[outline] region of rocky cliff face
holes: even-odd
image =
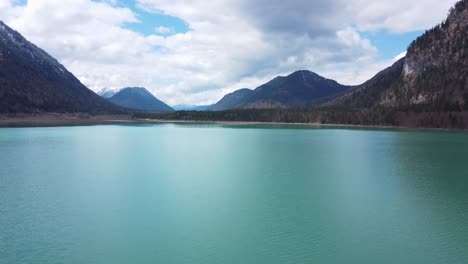
[[[393,89],[384,93],[380,101],[380,105],[389,106],[398,106],[429,105],[435,108],[448,110],[468,107],[467,95],[468,93],[468,1],[464,0],[457,3],[455,7],[451,9],[448,17],[446,21],[430,30],[413,42],[408,49],[406,58],[401,76],[401,84]]]
[[[451,9],[447,20],[432,29],[427,31],[413,42],[408,49],[406,57],[378,74],[373,78],[365,83],[355,87],[344,95],[332,99],[323,105],[328,106],[343,106],[356,108],[387,107],[410,110],[415,109],[431,111],[451,111],[468,109],[468,0],[462,0]]]

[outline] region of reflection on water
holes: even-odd
[[[0,129],[0,259],[10,263],[286,263],[464,263],[468,256],[468,164],[468,134],[462,133],[373,130],[322,129],[303,127],[255,125],[183,124]]]

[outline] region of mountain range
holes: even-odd
[[[227,95],[210,109],[215,110],[240,109],[255,108],[259,109],[276,108],[302,108],[314,106],[323,107],[334,107],[363,108],[382,107],[407,110],[417,109],[450,111],[468,109],[468,1],[464,0],[457,3],[451,10],[447,19],[442,23],[429,30],[412,42],[407,51],[407,55],[363,84],[355,86],[346,86],[324,78],[312,72],[306,71],[297,71],[286,77],[278,77],[254,90],[242,89]]]
[[[259,109],[282,108],[304,108],[318,105],[326,100],[349,90],[351,86],[342,85],[333,80],[327,79],[315,73],[305,70],[301,70],[293,73],[285,77],[281,76],[275,78],[267,83],[260,86],[254,90],[244,89],[239,90],[227,95],[211,108],[211,110],[221,110],[241,108],[244,109]]]
[[[461,0],[450,11],[447,19],[414,40],[408,48],[406,56],[361,85],[353,86],[344,85],[307,70],[297,71],[287,76],[277,77],[253,90],[241,89],[226,95],[212,106],[177,106],[176,110],[201,111],[193,114],[182,113],[165,116],[158,116],[158,118],[183,118],[200,120],[202,116],[216,120],[219,115],[206,113],[202,111],[243,111],[230,113],[223,118],[233,118],[238,113],[243,113],[241,119],[246,117],[255,120],[255,113],[261,113],[261,120],[270,120],[267,116],[272,111],[252,112],[245,111],[260,109],[294,110],[292,115],[287,112],[275,112],[275,120],[295,121],[292,116],[306,116],[305,112],[314,113],[306,117],[305,122],[365,122],[380,122],[396,124],[404,112],[409,112],[424,116],[431,112],[450,113],[452,122],[458,122],[457,118],[467,118],[463,115],[451,113],[468,110],[468,0]],[[139,111],[162,112],[173,112],[172,108],[155,97],[144,88],[126,88],[116,91],[107,89],[100,92],[102,98],[92,92],[52,57],[3,23],[0,23],[0,113],[37,112],[86,112],[99,113],[108,112],[117,113],[129,108]]]
[[[208,109],[218,111],[233,109],[260,109],[283,108],[303,108],[315,106],[326,101],[328,99],[344,93],[352,88],[351,86],[342,85],[333,80],[327,79],[313,72],[305,70],[299,70],[287,76],[279,76],[253,90],[243,88],[226,95],[219,101]]]

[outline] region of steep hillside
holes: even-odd
[[[325,105],[336,105],[356,107],[388,107],[409,110],[442,111],[451,111],[468,109],[468,0],[464,0],[457,3],[455,7],[451,9],[447,20],[417,38],[408,48],[406,58],[399,61],[389,68],[381,72],[368,82],[356,87],[345,95],[330,100]]]
[[[209,110],[218,111],[226,110],[231,109],[235,109],[240,107],[244,104],[246,103],[249,98],[254,92],[254,91],[250,89],[244,88],[245,89],[240,89],[224,96],[222,99],[215,104],[209,108]]]
[[[382,105],[404,107],[410,105],[428,105],[435,109],[444,110],[454,110],[468,107],[468,0],[465,0],[458,3],[452,8],[446,21],[427,32],[412,43],[409,48],[401,77],[401,84],[394,89],[385,92],[382,97],[380,103]]]
[[[354,87],[346,93],[337,97],[331,99],[323,104],[321,106],[329,106],[338,105],[356,108],[370,108],[379,104],[382,96],[387,90],[398,87],[401,83],[401,76],[406,58],[402,58],[391,66],[385,69],[369,80],[362,84]]]
[[[174,111],[171,107],[166,104],[158,99],[145,88],[137,87],[122,88],[120,91],[109,98],[106,99],[117,105],[128,108],[133,109],[152,112],[169,112]]]
[[[93,113],[120,113],[125,111],[101,98],[82,84],[78,79],[56,60],[44,51],[28,41],[23,36],[0,21],[0,113],[40,113],[49,112],[72,113],[76,112]]]

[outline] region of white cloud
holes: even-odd
[[[163,34],[164,35],[173,33],[173,30],[170,28],[162,26],[159,26],[155,28],[155,32],[161,34]]]
[[[386,29],[392,32],[399,33],[431,28],[442,21],[447,16],[449,8],[455,4],[458,0],[422,0],[418,1],[398,0],[386,0],[380,1],[360,0],[356,0],[352,2],[355,4],[355,12],[356,22],[360,30],[369,30]]]
[[[384,0],[380,1],[362,0],[351,1],[337,0],[293,0],[289,1],[275,0],[219,0],[210,2],[209,9],[205,0],[136,0],[138,5],[146,10],[179,17],[188,23],[190,30],[185,33],[174,34],[170,28],[157,27],[154,35],[147,36],[124,28],[125,23],[138,23],[138,17],[131,9],[117,7],[115,0],[99,2],[88,0],[29,0],[26,6],[14,7],[12,0],[0,0],[0,18],[57,58],[85,84],[96,91],[104,87],[115,88],[127,86],[145,86],[169,104],[204,104],[214,102],[226,93],[242,87],[254,88],[277,75],[284,75],[299,69],[308,69],[346,84],[356,84],[364,81],[393,61],[377,61],[378,51],[367,38],[362,37],[360,31],[387,30],[393,32],[406,32],[430,27],[444,18],[448,9],[455,1],[425,0],[409,2],[401,0]],[[424,6],[432,6],[429,11]]]
[[[20,15],[23,8],[15,6],[15,1],[11,0],[3,0],[1,1],[0,2],[0,20],[7,21],[8,21]]]

